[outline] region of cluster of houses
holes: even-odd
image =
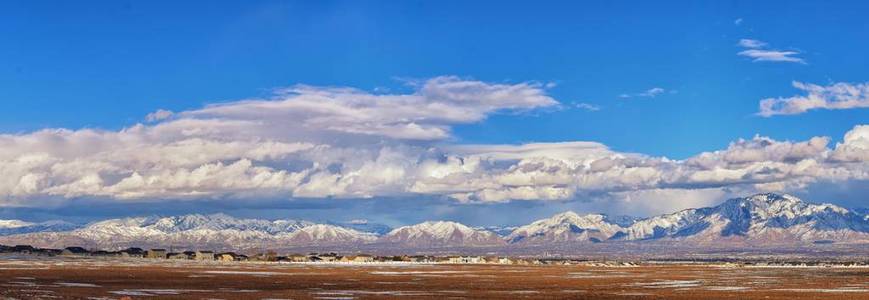
[[[175,252],[164,249],[145,249],[133,247],[118,251],[90,250],[80,247],[69,247],[62,249],[54,249],[38,248],[27,245],[5,246],[0,244],[0,253],[11,253],[48,256],[58,256],[119,257],[157,259],[200,260],[235,261],[260,261],[306,263],[373,263],[377,262],[386,263],[392,262],[425,263],[474,264],[536,264],[553,263],[553,261],[544,261],[533,259],[514,258],[495,256],[431,256],[421,255],[377,256],[365,254],[340,255],[336,253],[319,253],[279,255],[273,252],[260,253],[252,256],[232,252],[192,251]]]

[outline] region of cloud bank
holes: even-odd
[[[272,99],[254,99],[211,105],[201,109],[147,117],[151,124],[137,124],[119,131],[88,129],[47,129],[25,134],[0,134],[0,206],[39,206],[83,198],[103,198],[115,201],[169,201],[225,198],[234,200],[319,198],[361,198],[411,196],[441,197],[462,202],[485,202],[567,200],[588,197],[621,198],[697,194],[720,195],[727,191],[797,191],[817,181],[869,180],[869,126],[857,126],[845,134],[842,142],[831,146],[829,137],[815,137],[805,141],[779,141],[761,136],[733,142],[727,149],[702,153],[684,160],[615,151],[600,143],[582,141],[512,145],[455,145],[451,131],[454,125],[480,122],[495,113],[517,113],[561,105],[547,94],[546,85],[530,82],[510,84],[484,82],[453,77],[438,77],[413,84],[411,93],[377,94],[351,88],[299,86],[279,91]]]
[[[810,110],[822,109],[833,110],[860,108],[865,108],[869,107],[869,83],[852,84],[848,83],[835,83],[827,86],[823,86],[794,81],[792,85],[807,94],[783,98],[769,98],[761,100],[759,115],[764,117],[768,117],[776,115],[789,115],[805,113]]]

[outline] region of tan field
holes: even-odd
[[[440,299],[753,299],[869,299],[869,267],[753,267],[707,264],[643,264],[632,267],[613,267],[573,265],[415,265],[361,264],[357,265],[262,263],[230,263],[152,260],[143,259],[133,260],[53,259],[5,259],[0,261],[0,298],[11,299],[376,299],[403,298]]]

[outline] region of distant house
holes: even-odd
[[[238,255],[238,254],[231,252],[223,252],[225,253],[220,253],[216,255],[216,259],[219,261],[235,261]]]
[[[81,247],[68,247],[64,249],[60,255],[65,256],[86,256],[91,255],[89,251]]]
[[[513,259],[505,257],[502,257],[498,259],[498,263],[501,264],[514,264],[515,262]]]
[[[499,263],[499,257],[495,256],[485,256],[487,257],[483,257],[483,262],[486,263],[491,264],[495,264]]]
[[[213,251],[196,251],[194,255],[194,259],[197,260],[213,260],[215,259],[215,255]]]
[[[374,262],[374,256],[365,254],[361,254],[356,256],[355,256],[352,261],[355,262],[359,263],[363,263]]]
[[[147,250],[145,254],[145,258],[166,258],[167,252],[165,249],[149,249],[151,250]]]
[[[289,254],[291,255],[287,255],[287,257],[288,261],[295,262],[307,262],[309,261],[308,256],[307,256],[303,254]]]
[[[337,261],[343,262],[364,263],[369,262],[373,262],[375,261],[375,257],[370,255],[365,254],[361,254],[359,255],[343,256]]]
[[[449,263],[460,264],[475,264],[484,263],[484,259],[482,257],[478,256],[450,256],[448,261]]]
[[[339,256],[337,254],[333,253],[328,253],[330,254],[325,254],[317,255],[317,257],[319,257],[322,262],[334,262],[339,260]]]

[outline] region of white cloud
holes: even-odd
[[[742,18],[738,18],[734,20],[734,25],[738,25],[737,26],[741,25],[744,20]]]
[[[772,49],[766,49],[768,45],[767,43],[753,39],[741,39],[738,43],[738,45],[747,49],[737,53],[738,55],[751,58],[755,62],[791,62],[805,64],[805,61],[801,58],[795,56],[801,53],[795,51],[784,51]]]
[[[794,87],[807,93],[806,95],[802,95],[783,98],[768,98],[760,101],[760,110],[758,114],[765,117],[769,117],[775,115],[786,115],[799,114],[816,109],[826,109],[830,110],[841,109],[864,108],[869,107],[869,83],[856,84],[844,83],[837,83],[826,86],[804,83],[795,81],[792,83]]]
[[[149,122],[154,122],[163,120],[167,119],[173,115],[174,113],[171,111],[162,109],[158,109],[157,111],[150,113],[146,116],[145,120]]]
[[[787,62],[804,63],[806,62],[802,59],[794,56],[800,53],[799,52],[793,51],[764,50],[759,49],[750,49],[739,52],[738,55],[745,56],[753,59],[753,61],[758,62],[768,61],[771,62]]]
[[[620,98],[624,98],[641,97],[653,98],[657,96],[668,92],[675,95],[676,91],[674,90],[669,90],[662,88],[658,87],[654,87],[640,93],[630,94],[623,94],[619,95]]]
[[[419,195],[451,197],[462,201],[493,202],[512,200],[564,200],[590,195],[656,195],[664,193],[690,195],[692,190],[702,189],[706,195],[719,195],[724,190],[800,189],[817,180],[869,179],[868,126],[858,126],[846,133],[843,142],[830,149],[828,137],[817,137],[804,141],[777,141],[763,136],[733,142],[727,149],[703,153],[684,160],[613,151],[603,144],[591,142],[533,143],[518,145],[451,145],[451,126],[481,121],[499,111],[521,111],[558,105],[540,85],[532,83],[494,84],[442,76],[424,82],[407,94],[374,94],[347,88],[296,87],[269,100],[244,100],[176,113],[170,118],[147,125],[139,124],[119,131],[48,129],[25,134],[0,134],[0,206],[40,206],[47,202],[95,196],[118,201],[229,198],[241,201],[263,198],[359,198]]]
[[[763,48],[767,46],[767,43],[758,40],[750,39],[741,39],[738,44],[742,47],[747,48]]]
[[[857,162],[862,162],[869,161],[869,125],[860,125],[845,134],[844,138],[842,143],[837,144],[832,156],[832,158],[838,161]]]
[[[602,108],[600,106],[592,104],[586,103],[576,103],[574,106],[577,108],[589,111],[598,111]]]
[[[374,94],[350,88],[324,88],[305,86],[297,86],[284,90],[276,99],[264,100],[250,100],[210,106],[199,110],[181,113],[185,117],[199,119],[229,119],[248,122],[245,126],[283,136],[287,130],[311,136],[342,134],[359,135],[414,140],[434,140],[448,138],[451,125],[479,122],[491,114],[500,111],[520,111],[555,106],[559,103],[546,94],[544,86],[536,83],[502,84],[492,84],[479,81],[463,80],[456,77],[437,77],[421,83],[413,94]]]

